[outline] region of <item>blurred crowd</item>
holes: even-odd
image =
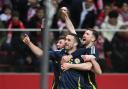
[[[61,17],[59,11],[60,7],[64,6],[68,8],[69,10],[69,15],[71,20],[73,24],[77,30],[80,36],[82,32],[81,29],[85,29],[91,28],[100,29],[99,34],[98,40],[96,43],[96,45],[99,51],[100,64],[102,68],[103,72],[118,72],[123,73],[128,72],[128,54],[127,56],[128,50],[128,31],[126,32],[128,28],[128,0],[51,0],[51,13],[53,16],[51,27],[52,29],[56,29],[59,31],[55,32],[53,31],[49,32],[49,37],[50,49],[48,50],[56,50],[56,44],[57,38],[61,35],[66,33],[62,30],[66,28],[65,23]],[[21,39],[24,33],[27,33],[30,37],[32,41],[33,42],[40,47],[43,42],[42,37],[42,33],[36,30],[36,29],[45,28],[44,24],[45,22],[45,5],[43,4],[44,0],[0,0],[0,29],[6,29],[9,31],[0,31],[0,71],[3,72],[11,71],[18,72],[39,72],[40,70],[40,61],[22,42]],[[31,28],[35,29],[34,33],[30,31],[24,31],[20,32],[18,31],[14,32],[11,30],[15,28],[18,30],[25,30],[29,28]],[[49,72],[53,71],[53,68],[51,60],[49,63]]]

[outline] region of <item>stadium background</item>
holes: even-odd
[[[49,44],[50,42],[49,50],[56,50],[56,41],[59,35],[66,34],[62,31],[65,27],[64,23],[58,15],[58,8],[62,6],[66,6],[69,8],[70,12],[71,19],[80,36],[81,36],[83,29],[90,27],[95,27],[95,29],[101,29],[99,38],[96,44],[99,50],[103,75],[97,76],[97,80],[99,89],[128,89],[127,83],[128,81],[128,54],[127,56],[128,50],[128,32],[123,29],[119,30],[120,26],[128,23],[128,0],[94,0],[94,2],[89,0],[85,0],[85,2],[88,1],[89,5],[96,6],[92,9],[91,13],[87,13],[86,15],[91,14],[88,18],[85,18],[85,22],[79,21],[81,17],[80,15],[81,11],[78,10],[81,8],[75,8],[80,6],[82,0],[52,0],[51,10],[54,15],[52,22],[51,28],[57,31],[49,31]],[[0,73],[1,71],[0,78],[0,89],[37,89],[40,87],[40,80],[39,76],[40,70],[40,60],[24,45],[20,39],[24,33],[28,34],[33,42],[38,46],[41,47],[43,42],[42,38],[42,34],[39,29],[45,27],[42,19],[45,21],[45,17],[44,15],[45,9],[42,3],[45,0],[0,0]],[[49,89],[51,89],[51,87],[53,76],[53,68],[52,61],[49,61],[49,71],[50,75],[50,79],[48,83]],[[116,17],[116,21],[119,23],[114,26],[110,25],[108,20],[112,16]],[[87,23],[86,20],[89,21],[92,23]],[[111,12],[111,15],[108,14]]]

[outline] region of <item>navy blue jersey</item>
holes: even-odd
[[[53,88],[51,89],[57,89],[59,80],[60,72],[61,72],[60,65],[61,67],[60,63],[62,56],[65,55],[65,51],[66,53],[65,49],[61,49],[63,50],[49,51],[49,56],[51,61],[52,60],[54,67],[54,77]]]
[[[92,71],[88,71],[86,77],[87,75],[86,80],[87,78],[88,82],[92,87],[92,89],[96,89],[96,86],[95,75]],[[98,50],[94,45],[89,48],[90,50],[91,51],[88,50],[87,54],[90,55],[94,55],[96,58],[94,60],[98,61],[99,57]]]
[[[80,88],[84,89],[85,85],[84,87],[85,84],[81,84],[84,83],[84,80],[81,80],[81,76],[83,76],[83,71],[78,70],[74,69],[70,69],[65,71],[61,74],[61,76],[59,86],[59,88],[57,89],[82,89]],[[84,62],[84,61],[81,57],[82,54],[83,56],[86,52],[86,50],[82,48],[78,50],[76,50],[76,51],[72,53],[73,57],[74,58],[70,59],[69,63],[75,64],[79,64]]]
[[[57,89],[96,89],[95,86],[95,84],[93,84],[90,73],[89,71],[85,71],[73,69],[69,69],[69,70],[63,72],[61,75],[59,86],[59,88]],[[69,63],[76,64],[84,63],[84,61],[81,57],[81,55],[85,55],[86,54],[90,55],[90,54],[95,56],[97,60],[98,56],[98,52],[97,54],[96,50],[93,49],[93,47],[89,48],[85,49],[87,48],[81,48],[77,50],[73,53],[72,54],[73,58],[71,59],[70,59]]]

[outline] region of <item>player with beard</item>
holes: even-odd
[[[89,61],[91,62],[93,66],[91,70],[92,71],[89,71],[85,74],[86,78],[85,77],[86,83],[88,82],[92,88],[86,88],[89,89],[96,89],[95,74],[101,74],[102,72],[100,66],[97,61],[98,59],[98,51],[94,44],[98,37],[98,35],[97,31],[96,31],[92,29],[86,29],[86,30],[83,36],[82,41],[83,47],[87,49],[84,50],[87,50],[86,55],[82,55],[82,59],[83,58],[85,62]],[[75,56],[77,55],[65,55],[67,56],[63,56],[62,60],[63,58],[63,60],[61,68],[65,71],[72,68],[74,69],[83,70],[83,68],[78,66],[81,66],[78,64],[65,63],[63,62],[68,62]],[[61,9],[62,11],[62,15],[61,13],[63,20],[64,18],[67,27],[69,31],[73,34],[78,34],[75,31],[74,26],[72,24],[72,22],[71,22],[67,13],[68,13],[68,11],[66,7],[62,7]]]

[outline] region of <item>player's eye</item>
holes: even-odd
[[[89,33],[85,33],[88,35],[89,35]]]
[[[70,41],[70,39],[67,40]]]

